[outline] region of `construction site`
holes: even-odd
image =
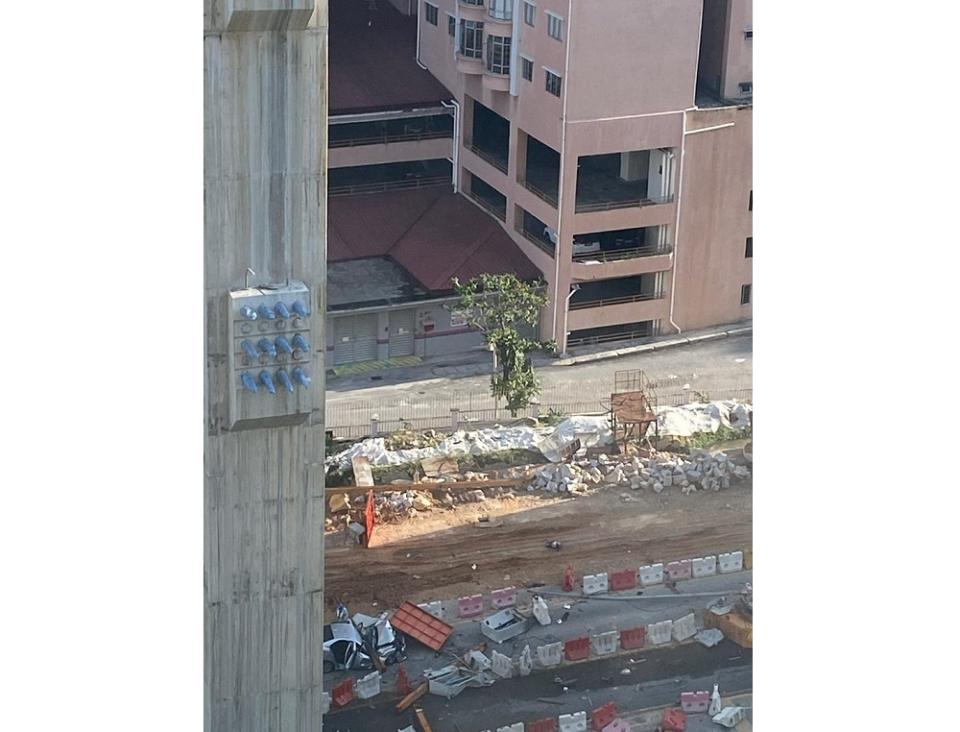
[[[719,400],[660,407],[655,389],[641,370],[615,371],[606,412],[586,415],[558,415],[454,432],[402,430],[335,445],[326,462],[325,622],[332,631],[326,632],[324,680],[325,729],[348,730],[649,730],[750,729],[752,621],[752,409],[749,403]]]

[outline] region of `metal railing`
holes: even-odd
[[[341,196],[378,193],[394,190],[414,189],[442,185],[452,185],[450,175],[443,175],[373,183],[355,184],[335,186],[329,186],[328,191],[328,196]]]
[[[624,340],[636,340],[651,339],[660,335],[658,320],[651,329],[647,329],[613,333],[597,336],[590,336],[578,338],[569,338],[567,342],[568,347],[574,346],[598,344]]]
[[[338,148],[411,141],[423,141],[435,139],[453,138],[452,130],[431,130],[417,132],[392,134],[386,133],[380,135],[360,136],[353,138],[333,140],[329,141],[329,148]]]
[[[558,204],[558,200],[557,195],[548,193],[531,183],[525,178],[519,178],[518,181],[521,185],[551,205],[556,208]]]
[[[569,306],[569,310],[574,310],[603,307],[633,302],[656,300],[663,298],[663,290],[658,290],[653,293],[645,294],[638,294],[614,298],[604,298],[587,301],[575,302],[572,298]]]
[[[508,163],[500,158],[489,152],[484,150],[468,140],[465,143],[465,147],[480,158],[505,174],[508,172]]]
[[[485,390],[444,394],[404,396],[388,399],[358,400],[344,403],[327,401],[325,413],[326,429],[332,431],[335,437],[359,439],[374,433],[388,433],[407,426],[418,430],[435,429],[448,432],[454,429],[473,429],[512,422],[515,418]],[[577,383],[577,389],[571,389],[569,384],[551,384],[543,388],[538,403],[518,412],[516,419],[542,416],[552,411],[564,414],[602,414],[608,411],[613,384],[610,378]],[[658,406],[676,406],[694,402],[701,398],[752,401],[752,387],[744,385],[742,381],[731,382],[727,379],[697,378],[693,375],[682,375],[672,380],[652,379],[649,384],[657,390]],[[681,389],[685,382],[690,382],[690,389]],[[622,333],[616,339],[624,340]]]
[[[588,253],[574,253],[571,258],[575,261],[583,261],[587,260],[591,261],[610,262],[634,258],[656,256],[669,254],[673,249],[672,243],[663,245],[654,245],[605,251],[602,250]]]
[[[575,211],[577,213],[592,212],[660,204],[669,203],[673,201],[673,194],[664,196],[647,196],[628,199],[584,203],[576,202]]]
[[[502,212],[491,203],[480,196],[471,190],[468,195],[483,208],[502,221],[506,221],[506,214],[505,210]]]
[[[555,256],[555,245],[548,238],[539,237],[525,228],[519,225],[515,226],[516,231],[522,235],[526,239],[542,250],[549,254],[551,257]]]

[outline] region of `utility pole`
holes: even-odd
[[[324,518],[324,337],[326,252],[327,0],[204,0],[204,498],[204,729],[208,732],[314,732],[322,727],[323,530]],[[170,542],[177,541],[177,527],[171,527]]]

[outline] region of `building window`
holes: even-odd
[[[438,24],[438,7],[429,3],[425,3],[425,14],[427,22],[435,26],[439,25]]]
[[[455,37],[456,33],[456,19],[454,15],[448,14],[448,33],[450,37]]]
[[[555,96],[560,97],[561,93],[561,77],[549,70],[545,69],[545,87],[547,91]]]
[[[749,196],[749,203],[748,210],[752,212],[753,204],[753,192],[751,188]]]
[[[751,284],[744,284],[741,288],[741,305],[746,305],[750,304],[751,298]]]
[[[521,56],[522,68],[522,77],[526,80],[532,82],[533,78],[534,68],[534,64],[532,60]]]
[[[476,6],[484,6],[484,0],[461,0],[464,4]]]
[[[745,254],[745,258],[752,258],[752,237],[747,237],[746,240]]]
[[[744,31],[744,35],[745,39],[750,40],[753,38],[753,33],[752,29],[748,29]]]
[[[512,20],[513,6],[513,0],[490,0],[487,4],[489,16],[502,20]]]
[[[510,56],[511,38],[489,35],[487,39],[486,69],[492,73],[501,74],[510,74]]]
[[[740,92],[745,95],[752,94],[752,82],[741,82],[739,85]]]
[[[552,38],[561,41],[563,40],[563,18],[547,11],[546,13],[548,20],[548,35]]]
[[[524,1],[523,5],[524,17],[524,22],[531,27],[535,26],[536,7],[533,3]]]
[[[461,20],[460,47],[460,54],[466,57],[478,59],[482,57],[483,41],[483,22],[465,20]]]

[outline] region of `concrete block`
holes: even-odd
[[[581,711],[571,714],[563,714],[559,716],[558,720],[560,732],[587,732],[587,715],[586,711]]]
[[[548,717],[532,722],[527,725],[527,732],[557,732],[557,719]]]
[[[589,595],[593,594],[606,593],[608,590],[608,576],[606,572],[593,575],[585,575],[583,578],[583,593]]]
[[[322,713],[326,715],[329,711],[331,704],[331,695],[327,692],[322,692],[321,702],[322,708]]]
[[[625,650],[630,650],[644,647],[646,632],[646,626],[639,626],[634,628],[622,630],[620,633],[620,647]]]
[[[476,616],[482,613],[483,609],[483,596],[478,594],[475,595],[458,598],[458,616],[462,618]]]
[[[647,637],[651,645],[659,645],[669,643],[671,639],[673,620],[667,620],[647,625]]]
[[[587,636],[580,637],[568,640],[564,644],[564,654],[567,661],[576,661],[585,659],[589,656],[590,646],[590,638]]]
[[[562,660],[564,649],[564,643],[558,642],[547,644],[540,646],[536,649],[537,657],[539,662],[542,666],[547,668],[559,665]]]
[[[743,567],[743,554],[741,550],[729,553],[721,553],[718,558],[719,562],[719,572],[723,574],[742,571]]]
[[[713,647],[720,643],[724,638],[723,632],[716,628],[712,628],[699,631],[695,635],[696,640],[707,648]]]
[[[381,688],[381,675],[377,670],[356,681],[356,694],[359,699],[370,699],[380,694]]]
[[[731,706],[723,709],[716,715],[711,718],[713,722],[727,728],[733,728],[746,717],[745,710],[741,707],[735,706]]]
[[[513,663],[512,658],[493,650],[491,656],[491,671],[499,676],[503,678],[511,678],[513,675]]]
[[[533,669],[533,660],[531,651],[529,645],[525,645],[523,650],[520,655],[518,662],[518,668],[520,676],[523,677],[529,676]]]
[[[648,586],[660,584],[663,582],[664,567],[662,563],[642,566],[639,569],[639,577],[641,586]]]
[[[524,722],[518,722],[511,725],[500,727],[497,728],[497,732],[524,732]]]
[[[635,588],[637,584],[637,573],[636,569],[627,569],[616,572],[609,573],[609,583],[612,591],[620,591]]]
[[[550,625],[551,621],[548,605],[544,599],[538,596],[533,599],[532,604],[533,615],[539,624],[543,626]]]
[[[481,671],[491,669],[491,663],[489,658],[485,654],[478,650],[471,650],[469,656],[469,662],[472,667]]]
[[[518,591],[516,587],[508,587],[491,591],[491,604],[496,608],[501,609],[516,606],[518,598]]]
[[[602,633],[596,634],[591,637],[591,643],[594,655],[608,655],[614,653],[617,649],[619,637],[619,632],[615,630]]]
[[[631,732],[632,728],[631,724],[625,720],[618,718],[603,728],[601,732]]]
[[[716,575],[717,571],[717,557],[714,555],[708,557],[694,558],[692,561],[692,577],[697,578]]]
[[[683,580],[691,578],[692,574],[692,564],[690,559],[683,559],[685,560],[674,561],[667,564],[665,568],[667,576],[672,580]]]
[[[680,701],[681,709],[686,713],[701,713],[706,712],[709,706],[711,696],[709,691],[684,692],[680,693]]]
[[[694,636],[697,630],[694,612],[689,614],[673,621],[672,632],[673,637],[676,641],[681,642],[686,640]]]
[[[419,604],[418,607],[437,618],[444,619],[446,615],[443,602],[438,600],[432,602]]]

